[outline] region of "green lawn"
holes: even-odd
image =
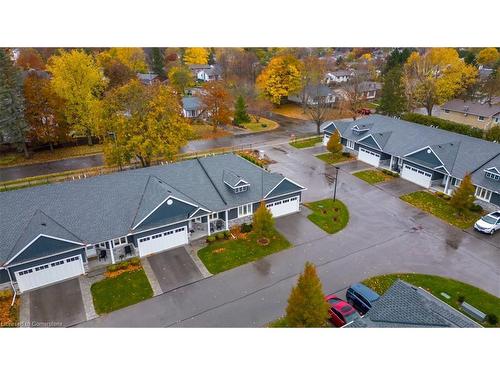
[[[291,142],[289,144],[294,147],[300,149],[305,148],[312,147],[316,145],[321,142],[322,142],[323,137],[321,136],[311,138],[307,139],[298,139]]]
[[[411,284],[425,289],[444,302],[459,310],[460,309],[458,299],[459,295],[465,297],[465,301],[487,314],[494,314],[500,319],[500,299],[493,295],[483,290],[468,284],[455,280],[438,276],[421,274],[390,274],[373,277],[361,282],[368,286],[380,294],[383,294],[398,278]],[[447,299],[439,293],[447,293],[451,298]],[[484,326],[490,326],[486,321]],[[500,327],[500,323],[495,326]]]
[[[259,122],[256,122],[254,117],[250,115],[251,119],[251,122],[241,124],[244,128],[252,132],[256,132],[267,131],[275,129],[280,125],[278,123],[269,119],[260,117]]]
[[[482,213],[471,212],[469,211],[460,216],[455,208],[450,204],[449,200],[446,200],[431,193],[423,191],[416,192],[401,196],[400,199],[411,204],[416,207],[433,215],[449,223],[462,229],[470,228],[480,217]]]
[[[113,278],[107,278],[101,281],[94,283],[91,288],[95,309],[98,314],[108,313],[153,297],[153,291],[145,273],[142,269],[137,271],[127,272]]]
[[[272,241],[264,247],[256,242],[258,238],[254,233],[249,233],[246,239],[233,239],[218,241],[212,243],[198,251],[198,255],[208,270],[213,274],[219,273],[262,258],[270,254],[278,252],[292,246],[280,233],[276,231],[268,238]]]
[[[352,155],[348,156],[344,156],[342,153],[334,154],[333,154],[329,152],[323,154],[315,155],[317,158],[329,164],[334,164],[343,162],[354,159]]]
[[[349,213],[347,207],[340,201],[337,199],[334,203],[333,199],[327,199],[323,200],[304,204],[313,211],[308,217],[308,219],[328,233],[333,234],[343,229],[348,224],[349,218]]]
[[[370,184],[375,184],[383,182],[388,181],[394,178],[393,176],[386,174],[379,170],[366,170],[358,172],[352,174],[357,177]]]

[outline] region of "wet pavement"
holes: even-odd
[[[370,185],[341,169],[339,173],[337,195],[350,209],[350,221],[345,229],[333,235],[319,236],[310,235],[311,223],[303,220],[301,214],[295,214],[294,234],[287,233],[298,245],[255,262],[230,270],[86,323],[82,326],[120,326],[124,327],[147,326],[159,327],[176,326],[217,327],[261,327],[282,315],[291,289],[307,260],[315,263],[325,291],[332,293],[342,293],[350,284],[378,274],[402,272],[412,272],[434,274],[461,280],[500,296],[500,253],[498,247],[424,213],[378,187]],[[270,147],[265,148],[266,153],[277,162],[269,167],[274,171],[283,173],[291,179],[309,188],[303,194],[303,201],[313,201],[331,196],[333,189],[330,178],[335,168],[302,151],[283,145],[278,148]],[[293,215],[276,219],[278,228],[286,232]]]
[[[376,184],[377,187],[385,191],[394,196],[398,197],[418,191],[424,190],[424,188],[409,181],[401,178],[395,178],[385,182]]]

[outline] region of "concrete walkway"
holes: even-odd
[[[162,290],[159,282],[151,266],[148,258],[147,257],[141,259],[141,263],[144,271],[148,279],[153,290],[153,296],[155,296],[159,295],[163,293],[163,290]]]
[[[95,310],[93,299],[91,292],[91,286],[93,282],[90,278],[85,275],[83,275],[78,278],[82,295],[83,302],[86,318],[88,320],[95,319],[98,315]]]

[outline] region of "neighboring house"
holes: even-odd
[[[221,71],[220,67],[216,65],[200,64],[192,64],[188,66],[191,71],[195,77],[197,81],[205,82],[219,80],[221,79]]]
[[[155,82],[159,81],[160,80],[158,75],[154,73],[137,73],[137,77],[141,83],[145,84],[146,85],[151,85]]]
[[[411,181],[418,185],[451,195],[466,173],[471,173],[472,181],[476,188],[475,194],[477,199],[500,206],[500,144],[401,120],[381,115],[372,115],[350,122],[331,122],[324,129],[324,144],[326,145],[331,134],[338,129],[342,143],[347,151],[357,153],[358,159],[374,166],[400,173],[401,178]]]
[[[482,103],[470,101],[466,101],[459,99],[454,99],[441,106],[441,110],[439,113],[439,117],[445,119],[465,124],[482,129],[488,129],[494,125],[500,125],[500,105],[491,105],[486,103]]]
[[[337,94],[335,90],[324,84],[318,85],[310,85],[306,87],[305,92],[301,92],[297,94],[288,96],[288,100],[295,103],[302,104],[303,98],[302,96],[305,95],[305,100],[308,105],[312,106],[317,105],[320,100],[324,100],[324,103],[332,105],[336,102],[337,98]]]
[[[369,101],[377,98],[379,94],[382,87],[382,84],[378,82],[368,81],[364,81],[359,84],[358,89],[361,92],[365,99]]]
[[[347,328],[448,328],[480,328],[480,325],[460,312],[423,289],[412,285],[401,280],[397,280],[373,305],[373,307],[362,317],[345,326]]]
[[[182,98],[182,107],[183,116],[187,118],[198,118],[202,115],[203,111],[202,104],[200,98],[196,96],[187,96]]]
[[[355,73],[351,70],[337,70],[330,72],[326,73],[325,79],[325,83],[327,84],[340,83],[346,82],[351,78],[353,77]]]
[[[224,154],[216,156],[192,159],[175,163],[133,170],[66,182],[0,193],[0,205],[2,212],[0,219],[0,282],[6,283],[22,292],[84,274],[100,258],[115,260],[132,255],[144,256],[185,245],[192,241],[250,220],[261,201],[265,201],[274,217],[298,212],[302,192],[305,188],[278,173],[271,173],[234,154]]]

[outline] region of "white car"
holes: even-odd
[[[491,234],[495,233],[495,231],[500,230],[500,211],[496,211],[482,217],[474,224],[474,228],[479,231],[484,233]]]

